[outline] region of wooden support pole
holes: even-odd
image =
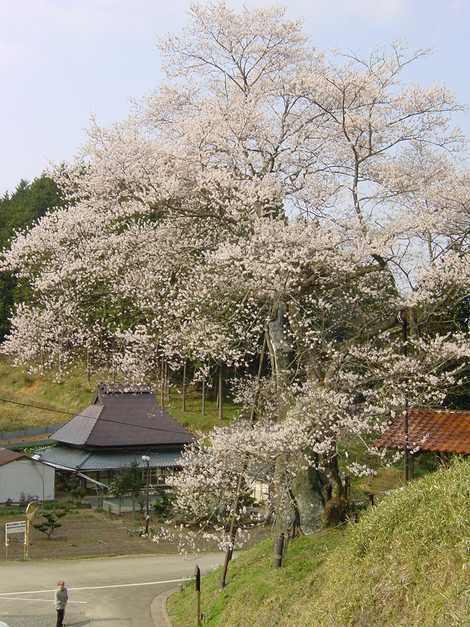
[[[203,379],[202,383],[201,402],[201,415],[205,416],[205,397],[206,393],[205,388],[205,379]]]
[[[274,568],[279,568],[282,566],[282,562],[284,549],[284,545],[285,537],[283,532],[276,539],[275,549],[275,553],[273,561]]]
[[[226,550],[223,569],[222,573],[221,582],[221,589],[225,588],[228,569],[229,563],[231,560],[231,556],[232,552],[229,546]]]
[[[182,411],[185,412],[186,410],[186,383],[187,365],[187,361],[185,360],[183,368],[183,372],[182,391]]]
[[[351,497],[351,479],[350,475],[346,475],[345,478],[344,483],[345,497],[348,504],[349,504]]]
[[[221,361],[219,366],[218,389],[218,417],[221,422],[224,416],[223,411],[223,365]]]
[[[195,588],[197,599],[197,625],[202,625],[201,602],[201,575],[199,566],[196,565],[195,570]]]
[[[168,364],[166,361],[165,366],[165,385],[166,403],[168,407],[170,404],[170,381]]]
[[[161,363],[161,380],[160,397],[160,401],[162,409],[164,408],[165,404],[165,368],[164,359],[162,356]]]

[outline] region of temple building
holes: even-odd
[[[100,384],[94,402],[50,436],[56,445],[35,452],[35,458],[59,470],[74,472],[83,477],[107,484],[111,481],[115,472],[124,467],[136,464],[143,469],[148,465],[151,470],[152,484],[164,481],[166,470],[181,466],[181,454],[184,447],[193,441],[193,436],[179,424],[158,405],[150,388],[146,386],[136,385],[114,385]]]

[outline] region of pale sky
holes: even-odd
[[[190,0],[0,0],[0,79],[2,87],[0,101],[0,193],[13,189],[21,178],[32,179],[51,163],[71,159],[83,143],[90,116],[94,114],[100,124],[107,125],[126,116],[131,99],[141,97],[157,88],[162,79],[156,40],[162,35],[179,31],[186,21]],[[462,104],[470,104],[470,0],[288,0],[288,17],[304,17],[306,31],[317,48],[343,48],[366,53],[377,46],[404,39],[411,48],[433,48],[434,55],[416,66],[409,78],[424,84],[444,83],[454,91]],[[459,116],[457,122],[470,137],[470,112]],[[260,0],[245,0],[245,6],[268,6],[272,2]],[[242,2],[233,0],[231,5],[240,6]]]

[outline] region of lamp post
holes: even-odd
[[[150,514],[150,500],[149,496],[150,486],[150,457],[146,455],[142,455],[142,462],[146,464],[147,468],[146,489],[146,505],[145,528],[145,533],[147,536],[149,532]]]
[[[44,503],[45,499],[45,467],[43,464],[41,467],[41,472],[37,471],[41,479],[42,483],[42,503]],[[30,457],[36,461],[41,461],[41,457],[40,454],[34,454]]]

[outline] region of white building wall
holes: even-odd
[[[254,481],[252,484],[252,495],[256,502],[260,504],[268,502],[269,498],[269,485],[261,481]]]
[[[6,502],[9,499],[17,503],[21,498],[36,498],[40,500],[53,500],[55,497],[55,470],[49,466],[31,459],[18,459],[0,467],[0,503]]]

